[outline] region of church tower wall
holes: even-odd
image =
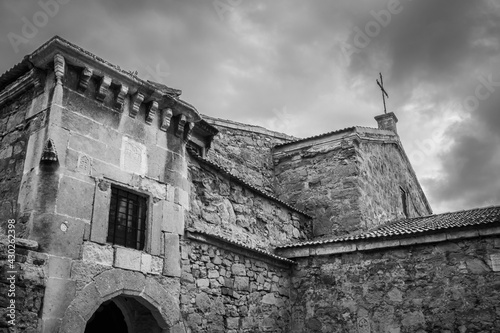
[[[209,152],[207,157],[213,161],[226,168],[233,174],[243,179],[267,193],[274,194],[274,186],[273,182],[274,176],[273,163],[271,155],[271,151],[274,146],[294,140],[294,137],[255,126],[209,117],[204,117],[205,120],[217,128],[219,132],[212,144],[212,148]]]

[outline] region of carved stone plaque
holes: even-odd
[[[145,175],[147,171],[147,151],[145,145],[135,141],[127,137],[123,137],[122,145],[121,158],[121,169],[125,171],[142,175]]]
[[[370,333],[370,324],[368,318],[362,317],[360,318],[358,318],[357,323],[358,329],[358,333]]]
[[[500,253],[495,253],[497,254],[491,254],[490,256],[491,262],[491,266],[493,271],[500,271]]]
[[[90,175],[91,174],[92,160],[90,157],[84,154],[82,154],[79,156],[78,163],[78,171],[84,174]]]

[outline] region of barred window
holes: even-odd
[[[122,189],[111,186],[111,201],[109,215],[107,242],[114,244],[136,249],[143,250],[145,242],[145,232],[147,203],[146,198]]]

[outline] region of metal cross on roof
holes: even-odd
[[[383,74],[379,73],[380,77],[380,83],[377,79],[376,81],[382,92],[383,101],[384,107],[384,113],[388,113],[386,111],[386,106],[385,97],[389,98],[388,94],[385,90],[383,86],[383,80],[382,75]]]

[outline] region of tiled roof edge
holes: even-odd
[[[319,245],[337,243],[343,243],[361,240],[368,240],[389,239],[401,237],[406,237],[410,235],[413,237],[435,233],[439,233],[443,231],[452,231],[461,229],[465,229],[478,226],[483,227],[487,227],[496,223],[500,224],[500,220],[489,223],[481,224],[473,224],[457,226],[445,226],[416,231],[402,231],[399,233],[395,233],[387,235],[380,235],[375,233],[376,231],[401,222],[402,221],[410,221],[433,217],[455,214],[465,212],[470,212],[478,210],[485,210],[491,208],[498,208],[500,211],[500,206],[490,206],[486,207],[476,208],[471,209],[424,216],[405,219],[396,220],[363,233],[352,235],[341,236],[329,239],[303,242],[284,245],[276,247],[276,249],[282,249],[300,247]]]
[[[236,182],[267,198],[276,202],[310,219],[313,217],[306,213],[275,197],[259,189],[253,185],[238,177],[233,174],[228,170],[224,167],[214,162],[204,158],[199,155],[195,150],[190,147],[187,147],[188,152],[197,160],[214,168],[222,173],[226,175]]]
[[[186,230],[188,234],[188,238],[192,233],[192,235],[199,234],[211,238],[233,245],[258,254],[276,260],[284,262],[288,264],[296,264],[296,262],[292,260],[287,258],[281,257],[272,253],[256,248],[248,246],[240,242],[218,235],[213,234],[203,231],[188,228]]]
[[[344,132],[348,132],[356,129],[356,126],[352,126],[354,127],[349,127],[333,131],[320,134],[304,138],[302,138],[292,141],[276,145],[273,147],[276,148],[283,147],[292,144],[301,142],[315,139],[323,137],[334,134],[336,134]]]

